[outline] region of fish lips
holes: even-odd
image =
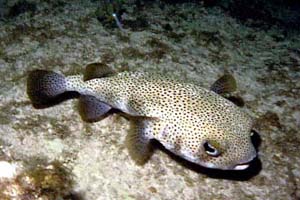
[[[239,164],[235,166],[234,166],[233,170],[245,170],[246,169],[251,165],[248,163],[244,164]]]
[[[232,167],[234,168],[231,169],[236,170],[244,170],[248,168],[252,162],[257,156],[256,152],[253,156],[252,156],[247,160]]]

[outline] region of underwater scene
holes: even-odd
[[[0,0],[0,200],[212,200],[300,200],[300,2],[295,0],[84,0]]]

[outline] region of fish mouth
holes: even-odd
[[[243,164],[239,164],[235,166],[234,166],[233,170],[243,170],[247,169],[250,165],[249,163],[245,163]]]
[[[255,153],[252,157],[245,162],[243,162],[234,166],[233,169],[234,170],[243,170],[247,169],[250,165],[250,164],[254,159],[256,156],[256,155]]]

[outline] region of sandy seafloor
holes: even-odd
[[[23,182],[14,178],[0,178],[0,199],[163,199],[167,200],[176,199],[198,200],[225,199],[231,200],[264,199],[300,199],[300,133],[300,34],[294,33],[285,35],[281,29],[275,26],[264,30],[241,23],[218,8],[206,8],[198,4],[167,5],[163,8],[155,4],[140,12],[148,22],[150,26],[135,30],[126,27],[126,34],[120,34],[120,30],[104,28],[94,15],[97,4],[86,1],[73,1],[56,7],[41,0],[34,15],[24,12],[12,20],[0,21],[0,159],[16,167],[16,173],[23,177]],[[32,107],[26,94],[26,73],[33,69],[46,69],[68,74],[83,72],[85,64],[92,62],[103,62],[116,69],[125,68],[130,70],[153,71],[195,82],[207,87],[226,71],[233,73],[238,82],[239,94],[245,101],[245,110],[258,119],[257,127],[261,140],[259,148],[259,165],[245,172],[228,171],[224,172],[203,169],[177,159],[159,148],[147,164],[138,167],[131,158],[123,142],[129,129],[129,121],[115,114],[97,123],[89,124],[82,121],[76,109],[76,100],[64,102],[57,106],[39,110]],[[29,171],[39,167],[49,169],[53,161],[58,161],[68,172],[74,183],[53,191],[41,190],[47,187],[30,182]],[[137,12],[126,17],[135,19]]]

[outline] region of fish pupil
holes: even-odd
[[[206,141],[203,145],[204,148],[206,153],[211,156],[215,156],[215,157],[221,154],[220,153],[214,146],[213,146],[208,142]]]

